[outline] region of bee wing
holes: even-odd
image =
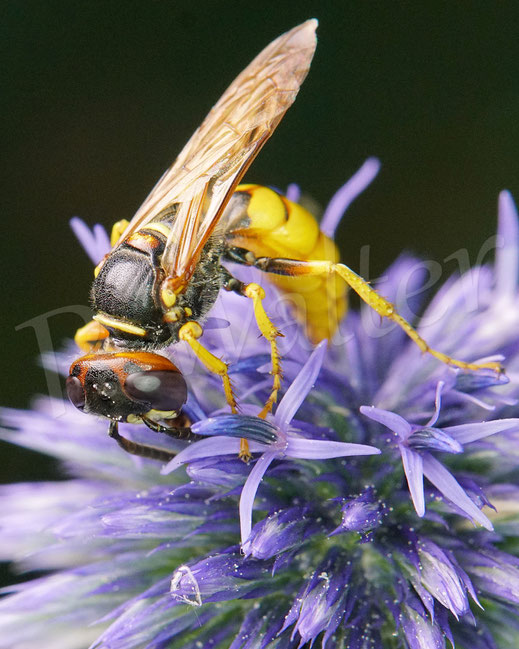
[[[309,20],[277,38],[260,53],[229,87],[188,142],[173,165],[165,172],[138,211],[116,245],[120,243],[132,232],[144,226],[169,207],[175,205],[177,210],[163,255],[162,264],[168,276],[189,278],[195,267],[203,247],[220,220],[223,211],[234,189],[257,154],[294,100],[309,68],[316,44],[315,32],[317,20]]]

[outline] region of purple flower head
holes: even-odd
[[[106,422],[84,415],[63,400],[40,397],[30,411],[3,410],[1,439],[55,458],[63,465],[63,481],[5,485],[0,488],[0,558],[24,573],[24,580],[6,590],[0,604],[0,649],[105,649],[308,649],[314,645],[328,649],[442,649],[449,645],[477,649],[509,649],[519,644],[519,225],[512,197],[501,193],[495,263],[470,268],[441,285],[425,308],[420,298],[428,278],[425,264],[409,255],[398,259],[375,286],[434,348],[465,360],[502,359],[507,373],[460,371],[422,354],[397,326],[379,320],[367,306],[349,312],[333,339],[313,347],[282,296],[269,286],[265,308],[286,338],[280,339],[284,377],[278,405],[264,420],[258,416],[271,390],[269,344],[257,334],[252,304],[237,295],[223,292],[205,321],[203,341],[211,352],[229,362],[231,379],[240,403],[240,414],[229,414],[219,377],[207,373],[183,342],[166,349],[187,379],[189,397],[185,407],[195,433],[205,438],[193,443],[172,439],[140,426],[120,425],[121,434],[134,441],[157,446],[177,455],[164,468],[154,461],[126,455],[106,434]],[[374,179],[380,164],[371,158],[333,198],[322,221],[323,228],[332,235],[349,203]],[[98,225],[92,231],[76,218],[71,225],[95,264],[109,251],[108,236]],[[65,373],[75,353],[70,346],[45,363]],[[241,437],[248,438],[253,458],[248,465],[237,458]],[[257,271],[242,268],[243,281],[268,281]],[[290,185],[288,198],[299,201],[299,188]]]

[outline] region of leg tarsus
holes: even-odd
[[[241,460],[248,464],[252,458],[252,456],[249,445],[248,440],[244,438],[240,438],[240,448],[238,456]]]
[[[499,362],[491,362],[479,364],[458,360],[432,348],[428,344],[418,333],[411,324],[396,312],[394,305],[380,295],[363,279],[343,264],[332,264],[332,271],[340,275],[352,289],[357,292],[359,296],[381,316],[388,318],[397,324],[404,332],[424,353],[428,353],[445,364],[465,370],[472,370],[489,369],[501,373],[505,370]]]

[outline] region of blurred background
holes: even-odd
[[[358,269],[361,246],[371,245],[370,275],[375,278],[401,251],[406,249],[443,263],[445,276],[456,270],[456,262],[443,260],[460,248],[467,248],[473,262],[484,241],[495,232],[497,192],[506,187],[519,196],[519,42],[517,36],[517,4],[435,2],[405,3],[288,1],[244,3],[173,0],[58,1],[5,1],[2,5],[0,40],[4,70],[1,92],[2,236],[2,405],[25,408],[34,394],[47,391],[45,376],[36,359],[40,350],[32,327],[15,328],[40,314],[71,305],[87,305],[93,267],[69,230],[68,221],[74,215],[107,225],[134,212],[228,84],[270,40],[311,16],[319,18],[319,43],[312,69],[295,104],[246,177],[251,180],[282,187],[295,180],[323,207],[337,188],[372,154],[384,164],[376,181],[352,206],[338,234],[345,261]],[[42,457],[2,445],[1,481],[41,478],[52,475],[53,465]],[[52,343],[56,349],[82,322],[77,315],[62,312],[49,320]]]

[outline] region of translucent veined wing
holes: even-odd
[[[132,232],[144,226],[170,207],[176,205],[176,214],[162,259],[162,264],[168,276],[183,278],[186,282],[193,272],[203,247],[214,230],[231,195],[246,170],[294,100],[309,68],[316,44],[315,32],[317,20],[309,20],[277,38],[260,53],[229,87],[188,142],[173,165],[165,172],[138,211],[116,245],[120,243]]]

